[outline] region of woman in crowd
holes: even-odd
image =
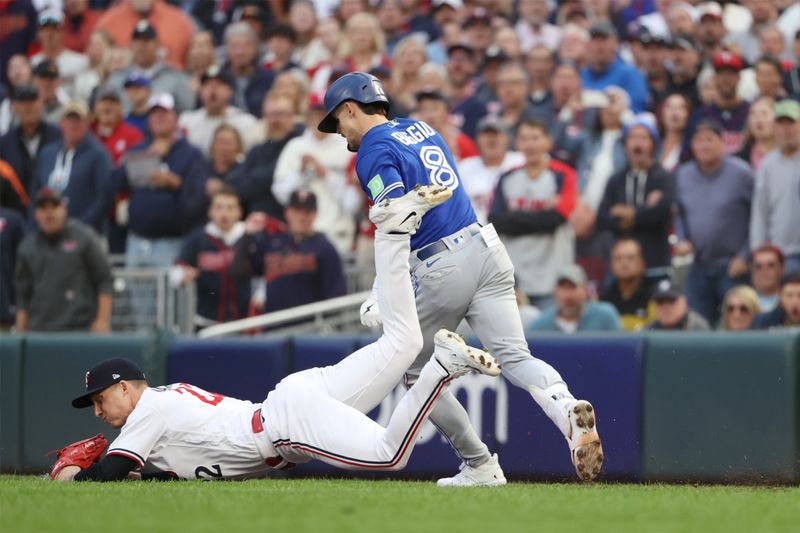
[[[282,72],[276,77],[271,90],[280,93],[284,94],[294,103],[295,118],[298,123],[304,122],[308,106],[308,98],[310,87],[310,82],[308,77],[303,70],[297,68],[293,68]]]
[[[735,155],[748,163],[753,169],[757,170],[763,158],[777,146],[774,129],[774,100],[769,97],[759,97],[750,107],[745,133],[745,146]]]
[[[722,308],[722,314],[719,326],[720,330],[733,331],[743,331],[749,329],[754,317],[759,311],[759,305],[758,296],[754,289],[745,285],[739,285],[729,290],[725,296]]]
[[[0,105],[0,135],[5,134],[15,122],[15,118],[11,106],[11,96],[15,88],[27,85],[32,82],[32,67],[29,60],[25,55],[13,55],[9,60],[6,71],[7,77],[9,81],[9,97],[5,98]]]
[[[658,123],[662,141],[660,157],[660,163],[666,170],[673,172],[685,159],[686,154],[684,153],[686,129],[688,120],[691,115],[691,103],[683,94],[675,93],[665,99],[658,113]]]
[[[218,191],[222,189],[232,174],[244,160],[245,155],[241,136],[236,128],[231,125],[223,123],[215,130],[210,150],[209,161],[211,168],[211,174],[206,183],[206,193],[210,197]]]
[[[187,67],[187,73],[190,78],[190,83],[193,90],[198,93],[201,83],[201,77],[209,68],[217,63],[216,51],[214,46],[213,35],[210,31],[199,31],[194,34],[191,39],[186,61]]]
[[[380,27],[377,17],[368,13],[357,13],[346,22],[339,54],[344,64],[349,72],[358,71],[368,72],[373,68],[378,66],[391,67],[391,59],[386,53],[386,38]]]
[[[420,69],[428,60],[425,44],[416,36],[412,35],[401,40],[395,47],[393,55],[394,67],[392,71],[392,84],[394,95],[400,105],[407,109],[412,109],[415,105],[415,95],[421,90],[420,77],[419,73]]]

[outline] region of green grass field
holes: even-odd
[[[262,480],[243,482],[127,482],[108,484],[76,483],[52,483],[37,477],[1,476],[0,481],[0,532],[32,531],[74,532],[103,531],[212,531],[230,533],[239,531],[300,532],[472,532],[528,531],[539,532],[567,531],[573,533],[666,531],[731,532],[797,531],[800,489],[673,485],[512,483],[501,488],[443,490],[428,482],[340,480]]]

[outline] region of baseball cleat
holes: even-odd
[[[442,478],[437,481],[437,486],[444,487],[463,487],[496,486],[505,485],[507,482],[499,463],[497,454],[493,454],[487,463],[474,467],[470,466],[465,463],[461,464],[459,473],[453,477],[449,478]]]
[[[458,377],[466,374],[473,370],[482,374],[494,377],[499,375],[501,371],[500,365],[489,352],[468,346],[460,336],[446,329],[440,329],[435,335],[435,348],[433,356],[446,371],[453,377]]]
[[[579,478],[585,481],[593,480],[599,473],[604,459],[602,447],[596,426],[596,416],[593,406],[585,400],[579,400],[569,409],[568,416],[570,424],[570,435],[567,439],[569,446],[572,460]]]
[[[433,185],[417,186],[400,198],[386,198],[371,207],[369,213],[369,218],[382,233],[397,233],[414,234],[419,226],[423,215],[433,208],[448,200],[452,195],[452,191],[445,187]]]

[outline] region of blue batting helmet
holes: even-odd
[[[336,80],[328,89],[324,98],[324,102],[327,113],[318,126],[319,131],[330,133],[337,133],[337,122],[333,115],[334,110],[341,104],[347,101],[353,101],[363,104],[381,103],[388,109],[389,102],[380,80],[376,77],[364,72],[353,72],[345,75]]]

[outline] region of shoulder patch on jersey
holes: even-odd
[[[367,184],[367,188],[369,189],[373,199],[377,197],[383,191],[385,187],[380,174],[376,174]]]

